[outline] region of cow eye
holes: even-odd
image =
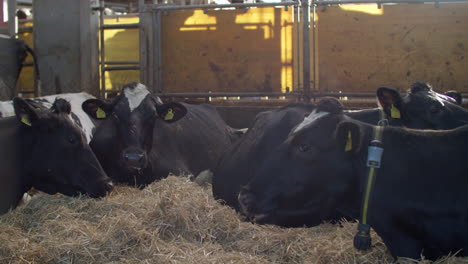
[[[299,150],[302,152],[306,152],[310,150],[310,145],[306,144],[303,144],[299,145]]]
[[[77,139],[73,137],[69,137],[68,141],[69,141],[70,144],[76,144],[77,143]]]

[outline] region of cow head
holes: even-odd
[[[79,194],[86,194],[92,197],[102,197],[112,189],[112,185],[86,141],[82,132],[67,118],[70,113],[70,104],[62,99],[58,99],[50,109],[40,109],[35,107],[22,98],[14,98],[13,105],[17,119],[20,124],[20,133],[19,137],[20,151],[19,165],[24,172],[25,189],[33,187],[50,194],[59,192],[71,196]]]
[[[403,123],[406,127],[418,129],[451,129],[468,123],[468,112],[463,107],[459,106],[454,98],[435,92],[428,83],[416,82],[411,87],[406,96],[401,96],[399,92],[393,89],[385,87],[378,88],[377,93],[379,104],[389,118],[401,119]]]
[[[91,143],[92,147],[99,145],[112,144],[113,151],[118,153],[117,159],[112,166],[117,166],[120,171],[117,175],[110,173],[110,177],[120,182],[139,186],[144,185],[154,180],[144,178],[143,176],[139,177],[143,171],[151,166],[149,157],[153,144],[153,133],[157,133],[157,128],[155,125],[158,119],[166,123],[172,123],[182,118],[186,113],[186,108],[182,105],[178,103],[169,103],[163,104],[158,97],[153,97],[142,83],[130,83],[123,88],[122,93],[110,102],[106,102],[96,99],[89,99],[82,104],[83,110],[95,119],[105,119],[108,123],[103,123],[98,129],[96,135]],[[107,143],[98,142],[102,137],[98,136],[99,130],[104,130],[106,126],[111,128],[107,130],[112,134]],[[100,156],[105,156],[110,153],[104,153],[97,156],[101,160]]]
[[[354,190],[355,180],[352,176],[353,165],[351,161],[352,153],[358,152],[361,147],[362,137],[359,126],[348,125],[344,126],[338,125],[349,118],[343,115],[339,102],[334,99],[323,99],[309,116],[291,132],[287,139],[267,156],[260,166],[258,171],[252,180],[241,191],[239,195],[239,202],[244,213],[252,220],[259,223],[268,223],[286,226],[294,226],[307,224],[311,226],[320,224],[322,221],[337,220],[345,216],[339,209],[353,200],[349,197],[356,195],[350,191]]]

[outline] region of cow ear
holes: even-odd
[[[112,108],[110,105],[101,100],[97,99],[88,99],[82,103],[82,107],[83,111],[87,113],[90,116],[95,119],[105,119],[111,114]]]
[[[461,93],[457,91],[451,90],[452,91],[448,91],[444,93],[444,95],[449,96],[449,97],[454,99],[456,104],[461,105],[462,105],[463,97]]]
[[[156,106],[158,114],[161,118],[163,120],[166,122],[171,123],[177,121],[186,115],[187,111],[186,107],[179,103],[173,102],[168,102],[170,103],[161,104],[157,104]]]
[[[16,96],[13,100],[13,105],[17,119],[25,126],[32,127],[39,118],[38,112],[36,112],[35,108],[32,106],[25,100],[21,98],[17,97]]]
[[[71,112],[71,107],[70,103],[66,100],[61,98],[56,98],[53,105],[52,104],[52,108],[51,108],[54,113],[63,113],[70,114]]]
[[[362,138],[362,134],[359,125],[353,122],[349,121],[344,121],[339,123],[335,133],[335,137],[340,147],[344,152],[355,153],[359,151],[361,147]]]
[[[386,115],[386,116],[391,118],[394,119],[399,119],[401,118],[401,114],[402,98],[399,92],[391,88],[383,87],[381,87],[377,89],[377,96],[379,107],[381,107]]]

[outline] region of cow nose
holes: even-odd
[[[107,193],[111,192],[114,186],[112,182],[110,180],[106,182],[105,181],[104,188],[106,193]]]
[[[239,194],[238,199],[240,206],[242,210],[247,216],[254,211],[255,207],[255,196],[250,192],[243,188]]]
[[[146,156],[144,152],[142,151],[126,151],[123,153],[123,157],[126,164],[130,167],[136,168],[140,169],[144,167],[146,163]]]

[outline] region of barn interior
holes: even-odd
[[[0,34],[22,40],[36,51],[40,80],[36,76],[32,55],[26,58],[14,91],[15,95],[26,98],[65,93],[85,92],[102,99],[114,98],[127,83],[134,81],[145,83],[150,92],[166,102],[208,103],[214,105],[227,124],[235,128],[247,128],[254,123],[256,114],[266,110],[277,109],[293,102],[317,102],[326,97],[336,97],[349,109],[377,108],[376,91],[377,87],[391,87],[404,94],[416,80],[427,82],[438,92],[459,91],[465,98],[468,93],[468,57],[465,61],[468,44],[468,0],[309,0],[305,1],[217,0],[88,0],[0,0],[4,3],[0,17]],[[345,221],[337,225],[328,224],[315,228],[286,229],[247,223],[233,211],[212,202],[213,198],[206,187],[192,186],[190,180],[171,177],[138,193],[130,187],[120,187],[111,196],[95,201],[85,197],[73,198],[40,194],[32,202],[0,218],[2,245],[0,249],[0,263],[316,263],[394,263],[384,244],[378,237],[372,250],[362,253],[353,250],[351,241],[357,224]],[[0,68],[13,63],[9,46],[0,48]],[[467,259],[448,256],[434,263],[465,263]],[[154,205],[150,212],[141,208]],[[415,263],[433,263],[423,259]]]

